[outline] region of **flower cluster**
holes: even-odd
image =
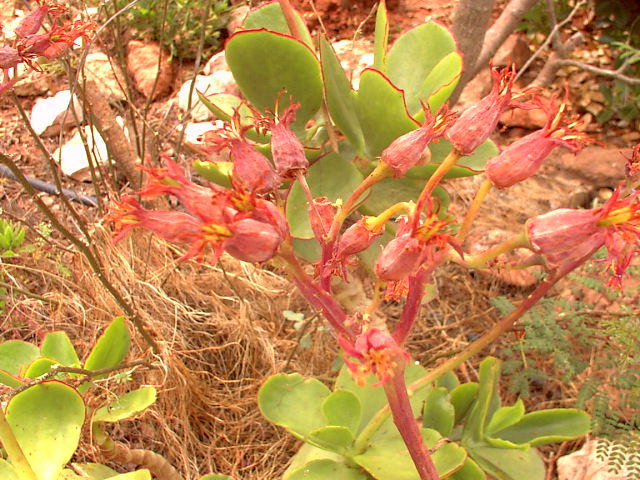
[[[152,178],[148,185],[137,193],[144,198],[164,194],[174,195],[189,212],[146,210],[132,197],[125,195],[110,207],[111,212],[104,219],[114,225],[115,241],[119,241],[130,230],[137,227],[144,228],[171,242],[185,243],[191,246],[181,260],[192,258],[202,259],[206,249],[213,251],[210,260],[215,263],[224,251],[245,262],[261,262],[269,260],[276,254],[281,243],[288,233],[285,220],[276,205],[237,185],[231,190],[199,186],[186,179],[180,168],[167,156],[163,156],[165,168],[146,169]]]
[[[57,24],[58,18],[69,10],[66,6],[47,0],[39,0],[35,8],[26,16],[22,20],[13,32],[16,38],[12,45],[0,47],[0,68],[3,72],[3,79],[0,85],[0,95],[9,89],[18,79],[17,67],[21,64],[25,64],[35,70],[39,70],[37,62],[40,57],[49,61],[59,56],[80,37],[88,40],[95,30],[95,26],[92,22],[76,21],[65,21]],[[46,33],[39,33],[47,14],[51,17],[54,23]]]

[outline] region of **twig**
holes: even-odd
[[[0,281],[0,288],[4,288],[12,290],[27,297],[42,301],[50,303],[56,306],[59,306],[59,302],[56,300],[42,296],[25,289],[15,286],[3,281]]]
[[[33,386],[44,382],[53,378],[60,373],[67,373],[81,375],[85,377],[79,382],[82,383],[86,382],[95,377],[133,368],[139,366],[145,366],[149,368],[153,368],[146,360],[136,360],[131,362],[110,367],[94,370],[89,370],[81,368],[70,367],[62,365],[55,365],[47,372],[15,389],[10,393],[9,397],[12,397],[25,390]]]
[[[516,75],[515,80],[518,80],[534,61],[539,57],[541,53],[552,41],[562,27],[571,21],[574,16],[582,6],[586,4],[586,0],[580,0],[562,22],[556,24],[541,46],[538,49],[529,59]],[[560,54],[566,54],[565,51],[567,47],[566,44],[562,46],[562,51],[556,52]]]
[[[615,79],[626,83],[630,85],[640,85],[640,78],[631,77],[622,73],[621,71],[627,68],[628,64],[615,70],[603,69],[582,62],[566,59],[559,59],[557,62],[559,66],[573,66],[597,75]]]

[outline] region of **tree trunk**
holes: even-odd
[[[493,7],[495,0],[460,0],[455,10],[453,20],[453,32],[457,39],[459,48],[463,56],[463,71],[457,87],[454,92],[450,100],[451,105],[455,103],[461,91],[474,74],[476,59],[480,53],[488,27]]]

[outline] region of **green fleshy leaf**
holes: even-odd
[[[448,479],[451,480],[486,480],[486,476],[482,469],[478,465],[474,460],[468,457],[462,467],[451,475]]]
[[[460,385],[460,383],[457,377],[454,373],[450,371],[438,378],[436,382],[436,386],[446,388],[450,392],[455,388]]]
[[[508,480],[518,480],[522,479],[533,480],[544,480],[545,476],[545,470],[544,463],[535,449],[529,448],[524,450],[497,448],[483,446],[479,446],[468,450],[473,459],[488,473],[497,478]]]
[[[427,77],[423,83],[423,87],[419,93],[419,98],[423,100],[429,107],[431,112],[436,112],[450,97],[458,83],[462,70],[463,61],[461,55],[456,51],[449,54],[440,61]],[[416,118],[420,120],[424,120],[424,111],[421,110],[416,113]]]
[[[327,105],[332,120],[349,141],[359,155],[363,155],[364,147],[364,138],[355,109],[355,98],[356,94],[353,90],[351,84],[344,71],[339,60],[328,41],[322,36],[320,42],[320,55]]]
[[[309,239],[305,239],[293,238],[292,241],[294,249],[295,255],[306,261],[311,263],[315,262],[319,260],[321,256],[321,248],[319,242],[314,238]]]
[[[283,480],[289,480],[290,476],[308,464],[320,460],[331,460],[338,463],[342,463],[344,461],[344,457],[335,452],[319,448],[309,443],[304,443],[291,460],[290,464],[283,476]]]
[[[359,469],[351,467],[339,462],[327,459],[322,459],[311,462],[292,472],[284,477],[285,480],[325,480],[329,479],[336,480],[367,480],[369,477]]]
[[[85,361],[84,368],[88,370],[96,370],[118,366],[123,361],[127,354],[130,346],[130,335],[123,316],[115,318],[106,330],[99,338]],[[97,379],[102,378],[106,375],[100,375],[92,378]]]
[[[388,422],[375,434],[367,450],[362,454],[355,456],[354,460],[376,479],[395,480],[414,480],[418,477],[418,473],[399,432],[392,422]],[[440,477],[444,477],[451,474],[462,466],[467,456],[463,448],[454,443],[447,443],[432,454],[432,460]],[[435,430],[422,429],[421,433],[428,448],[432,448],[441,437]]]
[[[151,474],[149,470],[145,469],[133,472],[122,474],[117,475],[108,479],[109,480],[152,480]]]
[[[319,62],[312,51],[304,43],[282,34],[263,30],[245,30],[234,34],[228,41],[225,51],[227,62],[241,91],[254,107],[263,112],[274,109],[277,99],[281,96],[279,106],[281,113],[289,104],[290,97],[301,105],[296,115],[295,125],[301,128],[318,111],[322,104],[323,94],[322,81]],[[283,91],[287,92],[280,96]]]
[[[549,409],[530,413],[523,416],[519,422],[500,430],[496,430],[492,435],[500,439],[506,440],[516,444],[529,444],[534,446],[571,440],[587,434],[591,428],[591,421],[589,415],[581,410],[573,409]]]
[[[356,385],[346,367],[343,366],[340,371],[336,380],[335,388],[349,390],[357,396],[360,402],[362,410],[362,417],[357,431],[360,433],[364,427],[380,409],[387,405],[387,399],[383,389],[379,386],[373,387],[379,380],[372,375],[368,376],[366,380],[366,386],[362,386]],[[426,372],[424,368],[413,362],[407,366],[405,373],[405,380],[408,385],[424,376]],[[427,393],[426,389],[421,389],[410,398],[411,403],[414,414],[418,416]]]
[[[107,405],[96,410],[92,419],[93,422],[116,422],[120,420],[134,417],[142,412],[156,401],[156,389],[153,387],[142,387],[126,393],[116,400]]]
[[[348,428],[340,426],[325,426],[310,432],[309,436],[315,444],[319,445],[326,449],[345,455],[347,454],[354,441],[354,436]]]
[[[355,99],[356,112],[361,126],[366,144],[366,153],[372,158],[378,157],[394,140],[402,135],[418,128],[419,124],[411,118],[406,108],[403,91],[399,89],[386,77],[379,71],[372,69],[365,69],[360,78],[359,89]]]
[[[264,417],[274,424],[285,428],[298,438],[308,441],[311,432],[327,425],[327,420],[322,411],[322,404],[325,398],[330,394],[330,390],[318,380],[312,378],[306,380],[299,374],[278,374],[270,377],[259,390],[258,397],[259,408]]]
[[[222,161],[214,162],[195,160],[192,164],[193,167],[198,174],[205,179],[213,183],[227,188],[231,188],[231,177],[233,169],[233,162],[226,162]]]
[[[399,202],[417,201],[424,187],[425,181],[403,177],[405,178],[387,178],[376,184],[370,190],[371,194],[360,208],[360,211],[368,215],[377,215],[386,209]],[[440,213],[446,213],[450,200],[448,193],[442,187],[438,186],[434,190],[432,196],[438,199],[440,204]]]
[[[118,475],[118,472],[102,464],[88,462],[90,463],[72,463],[75,469],[93,480],[106,480]]]
[[[24,383],[16,377],[3,370],[0,370],[0,384],[2,384],[14,388],[20,387]]]
[[[484,440],[486,426],[491,416],[497,394],[497,390],[501,367],[501,362],[497,359],[493,357],[487,357],[481,364],[479,370],[479,386],[477,399],[474,404],[464,425],[464,430],[462,439],[464,445],[469,441],[477,442]]]
[[[321,158],[309,168],[306,179],[314,198],[322,196],[326,196],[333,202],[339,199],[345,200],[363,180],[363,176],[354,165],[335,153],[331,153]],[[296,180],[287,198],[286,213],[292,236],[296,238],[309,239],[314,237],[309,221],[307,209],[307,198],[300,184]]]
[[[454,426],[455,412],[454,406],[450,403],[450,394],[443,386],[430,390],[425,400],[425,405],[423,413],[423,427],[433,429],[439,432],[442,436],[447,437],[451,432]]]
[[[525,406],[521,399],[518,399],[516,403],[512,406],[501,407],[494,413],[487,427],[487,435],[491,435],[495,432],[500,431],[520,421],[524,415],[525,411]]]
[[[253,114],[250,109],[242,99],[236,95],[224,93],[215,93],[208,96],[198,91],[197,92],[200,101],[213,113],[215,117],[226,122],[230,121],[236,110],[239,109],[240,117],[240,125],[243,126],[253,124],[252,117]]]
[[[323,402],[322,409],[330,425],[343,426],[350,430],[353,434],[357,433],[357,429],[360,423],[362,412],[360,401],[355,394],[347,390],[338,389],[331,393]]]
[[[36,346],[29,343],[18,340],[11,340],[0,343],[0,369],[5,371],[12,375],[21,375],[21,367],[29,365],[33,360],[40,356],[40,351]]]
[[[6,417],[25,456],[39,480],[57,480],[59,475],[77,448],[85,413],[85,407],[81,397],[75,389],[58,381],[47,381],[31,387],[19,393],[10,400],[7,406]]]
[[[455,409],[455,423],[457,426],[469,411],[474,402],[477,397],[479,385],[474,382],[468,382],[460,385],[452,390],[451,395],[451,402]]]
[[[278,2],[272,2],[252,10],[243,22],[243,28],[248,29],[256,29],[265,28],[269,30],[290,35],[291,33],[285,18]],[[302,39],[307,45],[312,46],[312,39],[305,22],[300,16],[298,12],[295,12],[295,19],[302,36]]]
[[[471,155],[463,157],[450,169],[444,177],[446,179],[463,177],[476,175],[483,172],[486,162],[498,154],[498,148],[492,140],[488,140],[479,145]],[[414,167],[407,172],[407,177],[424,179],[429,178],[446,157],[452,151],[452,145],[444,139],[440,139],[436,142],[432,142],[429,146],[432,155],[430,163],[424,166]]]
[[[41,355],[55,360],[60,364],[65,366],[77,368],[80,367],[80,361],[74,347],[66,333],[62,331],[55,331],[46,334],[41,347]]]
[[[20,480],[18,474],[11,465],[11,464],[4,460],[0,458],[0,477],[4,480]]]
[[[399,38],[392,47],[387,58],[387,73],[390,79],[396,86],[404,91],[409,112],[416,113],[420,110],[420,100],[426,103],[429,96],[451,82],[459,73],[454,70],[455,64],[446,61],[440,68],[442,72],[434,73],[430,82],[426,81],[442,60],[454,53],[459,57],[453,36],[445,26],[436,22],[427,22],[411,30]]]
[[[25,378],[35,379],[49,372],[52,366],[59,364],[60,363],[50,358],[40,357],[33,361],[27,368],[24,373]]]
[[[208,475],[201,476],[199,480],[234,480],[234,478],[230,476],[217,474],[213,475],[210,474]]]
[[[378,5],[376,15],[376,19],[374,39],[374,68],[382,72],[386,72],[388,40],[389,40],[389,25],[386,7],[384,0],[381,0]]]

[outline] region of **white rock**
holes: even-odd
[[[231,93],[239,96],[239,91],[237,87],[230,71],[220,70],[208,75],[198,75],[195,79],[195,85],[191,97],[191,106],[190,115],[193,120],[197,122],[208,120],[213,118],[213,114],[201,103],[196,92],[202,93],[208,96],[217,93]],[[178,104],[182,111],[187,112],[189,108],[189,93],[193,80],[189,80],[183,84],[178,93]]]
[[[230,71],[229,67],[226,61],[225,52],[221,51],[212,56],[205,65],[202,71],[204,75],[209,75],[217,71],[223,70]]]
[[[81,131],[77,131],[70,140],[54,152],[54,159],[59,162],[62,172],[76,180],[81,181],[85,181],[90,179],[90,171],[89,167],[90,163],[80,132]],[[89,126],[83,126],[82,130],[87,141],[88,149],[91,153],[91,161],[94,165],[107,163],[108,153],[106,145],[104,141],[96,129]]]
[[[113,103],[126,100],[126,95],[123,89],[127,87],[121,70],[118,66],[115,61],[111,61],[107,55],[101,52],[96,52],[87,55],[83,68],[83,72],[87,79],[94,82],[96,86],[100,91],[101,95],[107,98],[109,103]]]
[[[558,476],[559,480],[627,480],[629,472],[626,468],[616,474],[609,472],[608,461],[599,457],[598,456],[597,448],[598,440],[591,439],[585,443],[581,449],[569,455],[559,458],[557,462]],[[611,446],[607,448],[611,452]],[[631,452],[627,454],[630,456]]]
[[[76,115],[70,110],[71,94],[70,90],[62,90],[52,97],[37,100],[32,110],[30,122],[32,127],[37,134],[47,136],[55,135],[59,133],[61,129],[76,125],[77,127],[76,116],[81,122],[83,115],[82,108],[76,96],[74,96],[74,106]]]
[[[187,124],[184,130],[184,136],[183,143],[190,148],[200,153],[204,153],[203,148],[204,143],[201,138],[203,134],[212,130],[222,128],[224,122],[217,120],[212,122],[212,121]]]

